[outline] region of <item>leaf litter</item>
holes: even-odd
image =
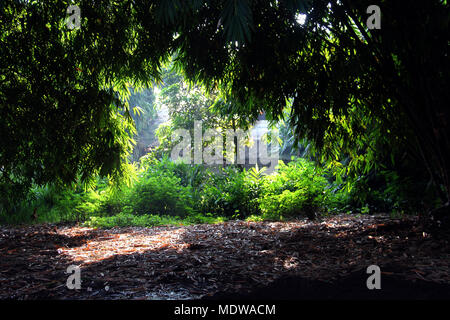
[[[448,240],[434,239],[422,230],[416,218],[392,219],[385,215],[338,215],[315,220],[298,220],[286,222],[256,222],[234,221],[215,224],[205,224],[186,226],[162,226],[150,228],[135,227],[115,228],[105,230],[88,228],[75,225],[54,225],[48,224],[20,227],[0,227],[0,299],[187,299],[195,299],[215,296],[221,292],[232,292],[251,293],[254,288],[261,288],[285,276],[297,276],[326,283],[332,283],[349,275],[364,270],[370,265],[375,264],[380,266],[383,275],[394,275],[408,281],[422,281],[446,285],[450,284],[450,253]],[[69,265],[78,265],[81,270],[81,289],[69,290],[66,285],[67,277],[66,270]],[[365,285],[367,274],[360,284]]]

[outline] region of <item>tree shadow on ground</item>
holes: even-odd
[[[312,299],[450,299],[448,275],[448,244],[424,237],[414,221],[366,220],[347,218],[320,222],[278,223],[257,223],[233,222],[215,225],[201,225],[185,227],[134,228],[88,231],[82,236],[75,232],[63,236],[49,232],[23,233],[14,247],[2,237],[0,244],[2,259],[1,266],[2,298],[29,299],[189,299],[203,297],[207,299],[279,299],[285,300]],[[70,290],[65,286],[68,275],[64,271],[71,264],[81,265],[82,290]],[[382,290],[368,290],[366,267],[373,264],[379,265],[382,271]],[[66,255],[57,249],[58,245],[65,245]]]
[[[250,293],[232,292],[219,292],[210,297],[206,297],[206,300],[431,300],[446,300],[450,299],[450,285],[437,283],[421,280],[416,280],[410,281],[400,277],[386,274],[381,276],[381,288],[369,290],[366,286],[365,280],[370,276],[361,270],[331,283],[318,280],[314,280],[298,276],[286,276],[276,280],[268,286],[255,288]],[[392,270],[396,266],[385,266],[385,270]]]

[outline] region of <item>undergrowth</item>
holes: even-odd
[[[90,189],[77,185],[72,188],[60,188],[51,185],[43,186],[35,186],[30,189],[26,198],[8,211],[0,207],[0,224],[9,224],[77,222],[89,227],[110,228],[116,226],[136,226],[149,227],[168,224],[183,225],[202,223],[216,223],[234,219],[251,221],[278,220],[343,212],[356,212],[366,214],[382,209],[394,210],[397,214],[402,213],[402,205],[408,203],[407,198],[400,191],[404,188],[399,180],[391,173],[386,174],[387,187],[376,190],[365,190],[366,184],[355,180],[349,188],[330,179],[331,174],[321,169],[310,161],[303,158],[296,158],[286,164],[280,161],[277,172],[265,176],[264,168],[243,169],[232,166],[213,171],[202,166],[175,163],[166,158],[159,160],[149,155],[143,158],[134,169],[135,181],[128,185],[111,185],[108,180],[99,178]]]

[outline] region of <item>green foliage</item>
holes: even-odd
[[[120,213],[114,216],[104,217],[90,217],[84,224],[85,226],[95,228],[103,228],[124,227],[133,226],[146,227],[150,227],[162,225],[181,224],[182,220],[178,217],[170,217],[154,215],[144,214],[146,215],[135,215],[128,213]]]
[[[328,209],[333,200],[337,202],[335,195],[329,191],[329,184],[321,172],[315,167],[314,163],[305,159],[299,158],[286,165],[280,161],[278,172],[271,175],[263,175],[263,171],[256,168],[241,171],[235,168],[229,167],[218,174],[211,175],[209,179],[205,184],[202,191],[199,212],[212,212],[225,216],[235,218],[242,218],[260,216],[264,218],[277,219],[304,216],[311,216]]]
[[[134,132],[133,124],[126,101],[128,80],[139,84],[149,83],[141,74],[157,74],[154,62],[148,61],[142,65],[142,54],[137,60],[136,41],[142,41],[143,33],[136,37],[135,16],[128,14],[138,8],[131,9],[131,1],[122,1],[113,6],[85,1],[79,2],[83,13],[82,30],[68,30],[64,22],[68,1],[56,0],[52,1],[3,1],[0,10],[0,58],[0,110],[2,117],[0,128],[0,184],[7,184],[14,188],[28,189],[33,184],[59,183],[67,185],[81,179],[86,180],[93,179],[99,174],[103,176],[111,175],[119,180],[124,171],[123,166],[131,149],[131,139]],[[13,203],[23,198],[23,192],[1,197],[3,203]],[[137,77],[140,73],[142,78],[139,83]]]
[[[106,179],[97,179],[95,184],[89,187],[80,184],[70,189],[49,185],[42,187],[36,186],[31,189],[26,198],[15,207],[15,215],[10,215],[4,210],[0,210],[0,223],[14,224],[48,222],[84,222],[85,226],[108,228],[116,226],[141,226],[146,227],[169,224],[217,223],[232,219],[244,219],[248,221],[281,220],[308,216],[312,218],[320,214],[347,212],[359,212],[363,214],[369,214],[373,212],[388,211],[396,215],[419,208],[419,204],[411,195],[415,185],[400,177],[395,172],[385,171],[348,181],[350,192],[345,184],[339,184],[331,179],[327,180],[328,173],[317,167],[312,161],[302,158],[294,158],[287,164],[280,161],[277,172],[265,176],[265,169],[256,167],[243,169],[231,166],[217,169],[208,169],[202,166],[171,162],[167,157],[159,160],[150,154],[140,159],[139,167],[130,168],[137,177],[130,184],[114,185]],[[38,218],[32,218],[35,210]]]
[[[230,0],[225,1],[221,19],[222,19],[225,31],[226,39],[229,41],[234,42],[234,41],[243,43],[247,40],[251,41],[251,28],[253,27],[253,23],[252,12],[250,6],[249,0],[242,0],[240,1]]]
[[[217,174],[210,172],[202,190],[199,208],[199,212],[212,212],[218,215],[234,218],[244,218],[249,215],[256,214],[259,212],[257,201],[260,191],[260,180],[251,178],[246,170],[242,171],[234,167],[228,167],[223,169]]]
[[[316,159],[333,166],[348,158],[348,163],[337,176],[341,179],[365,176],[373,170],[386,169],[387,163],[401,161],[405,158],[416,161],[421,171],[427,171],[442,201],[448,201],[450,191],[449,176],[450,152],[448,123],[449,73],[448,45],[449,7],[446,1],[381,1],[383,20],[381,30],[368,30],[365,25],[369,1],[282,0],[278,1],[234,0],[145,1],[141,0],[100,1],[78,0],[83,17],[80,30],[68,30],[64,22],[69,0],[31,1],[9,1],[0,2],[0,112],[2,116],[0,127],[0,197],[2,209],[16,213],[30,186],[51,183],[68,185],[79,180],[91,180],[98,175],[119,178],[123,175],[135,130],[128,101],[129,87],[150,87],[151,82],[161,82],[161,69],[170,57],[175,57],[175,67],[194,83],[203,85],[217,95],[213,104],[236,119],[238,114],[254,120],[263,110],[272,121],[281,118],[285,107],[291,107],[289,121],[297,138],[307,138],[317,152]],[[230,187],[227,202],[247,195],[240,195]],[[297,23],[296,16],[300,12],[307,15],[304,25]]]
[[[101,205],[103,184],[98,180],[97,188],[90,190],[85,190],[81,187],[68,189],[59,187],[55,185],[48,185],[41,187],[35,186],[30,189],[25,200],[23,200],[16,205],[13,214],[7,210],[0,210],[0,224],[7,224],[36,223],[51,222],[49,223],[83,221],[88,217],[97,214]],[[36,220],[33,216],[36,211]]]
[[[183,219],[177,216],[163,216],[144,214],[146,215],[136,215],[124,213],[119,213],[119,214],[107,217],[90,217],[83,225],[88,227],[97,228],[102,228],[125,227],[131,226],[146,227],[151,227],[165,225],[185,225],[206,223],[210,224],[223,222],[227,219],[220,217],[213,217],[209,215],[200,215],[198,214],[189,216]]]
[[[350,181],[351,186],[351,190],[347,198],[350,206],[357,209],[360,208],[361,213],[376,212],[407,212],[411,214],[425,211],[431,207],[438,205],[436,195],[432,190],[426,188],[420,180],[415,181],[408,177],[400,176],[396,171],[390,170],[384,170],[380,172],[373,171],[369,174]]]
[[[140,134],[149,127],[149,122],[156,117],[157,113],[155,106],[155,96],[152,89],[148,88],[141,91],[138,91],[133,89],[129,90],[131,91],[128,101],[130,109],[133,110],[132,117],[136,125],[137,133]]]
[[[280,159],[289,159],[293,156],[301,157],[306,158],[311,156],[310,152],[311,150],[311,143],[306,139],[299,140],[299,137],[295,133],[295,127],[293,127],[289,121],[289,115],[292,110],[289,104],[283,111],[283,117],[278,120],[277,122],[273,123],[270,130],[277,130],[280,141]]]
[[[348,176],[356,177],[367,174],[373,169],[381,170],[392,161],[401,162],[405,157],[415,161],[422,171],[427,171],[443,201],[448,201],[450,189],[449,181],[450,145],[448,125],[449,75],[444,71],[449,67],[448,50],[449,4],[442,0],[381,2],[382,26],[379,30],[368,30],[366,26],[368,0],[354,1],[244,1],[241,8],[235,8],[233,19],[222,20],[225,32],[234,33],[233,40],[240,39],[237,46],[229,45],[230,37],[218,35],[216,23],[223,15],[223,10],[231,12],[235,1],[218,1],[216,6],[195,12],[191,18],[192,24],[183,25],[176,40],[180,45],[176,63],[192,81],[200,80],[207,88],[219,87],[222,99],[236,98],[235,113],[256,117],[260,111],[265,111],[269,119],[281,119],[286,105],[292,109],[289,119],[296,138],[307,138],[316,152],[316,159],[331,163],[348,159],[348,164],[340,174],[341,178]],[[299,12],[306,14],[306,21],[301,26],[295,19]]]
[[[252,215],[248,217],[244,220],[251,222],[260,222],[265,220],[262,216]]]
[[[140,164],[137,174],[137,179],[132,185],[128,186],[123,185],[119,188],[112,188],[104,198],[101,205],[101,212],[108,215],[122,213],[138,215],[143,215],[148,214],[166,216],[179,216],[184,217],[195,212],[193,208],[195,196],[193,189],[198,180],[195,176],[196,169],[188,170],[182,165],[178,165],[165,158],[159,161],[149,155],[142,158]]]
[[[266,216],[278,219],[288,217],[300,216],[300,215],[313,217],[319,210],[323,210],[327,205],[327,181],[313,163],[303,158],[299,158],[286,164],[280,161],[277,173],[267,177],[263,184],[263,188],[264,192],[259,201],[262,214]]]
[[[173,175],[162,172],[145,173],[132,189],[127,200],[131,213],[138,214],[143,214],[150,213],[160,215],[164,215],[185,216],[193,212],[192,206],[193,204],[191,192],[189,187],[185,187],[181,185],[181,179]]]
[[[159,108],[167,107],[169,115],[169,121],[160,125],[156,131],[156,135],[160,144],[156,152],[160,157],[170,154],[173,148],[178,142],[173,140],[172,136],[177,129],[181,129],[188,130],[192,138],[194,135],[194,125],[195,121],[202,121],[202,135],[209,129],[219,130],[224,133],[229,129],[245,128],[249,125],[247,117],[238,117],[228,110],[233,108],[233,102],[223,103],[217,96],[217,92],[213,90],[207,93],[198,86],[189,84],[182,79],[180,75],[170,73],[165,75],[169,80],[167,85],[162,89],[157,102]],[[211,145],[212,141],[203,141],[203,146]]]
[[[189,216],[184,219],[183,220],[183,224],[204,224],[202,223],[208,224],[221,223],[227,221],[228,219],[227,217],[215,216],[214,215],[209,213],[204,213],[206,214],[194,214]]]

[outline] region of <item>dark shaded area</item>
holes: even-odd
[[[362,270],[359,272],[355,272],[344,278],[332,283],[295,276],[282,277],[271,284],[265,287],[256,288],[249,293],[245,294],[238,292],[221,292],[209,297],[205,297],[206,300],[317,300],[431,300],[450,300],[450,285],[431,282],[415,279],[413,281],[390,275],[383,274],[381,278],[381,290],[369,290],[366,286],[366,280],[369,275]]]

